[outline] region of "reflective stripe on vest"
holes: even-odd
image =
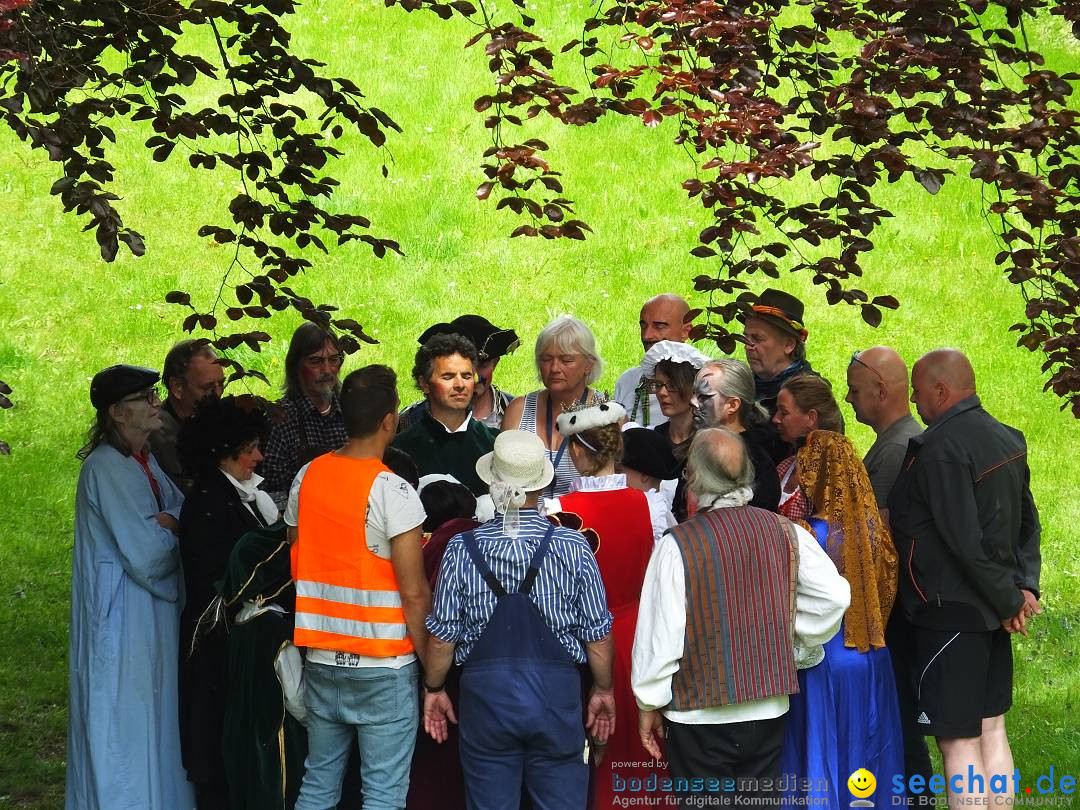
[[[300,487],[297,538],[293,551],[293,571],[296,593],[295,645],[379,657],[391,657],[415,651],[407,627],[392,562],[373,553],[367,548],[365,520],[371,487],[377,475],[388,469],[377,459],[356,459],[327,453],[311,462]]]

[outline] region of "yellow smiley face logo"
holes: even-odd
[[[876,780],[873,774],[865,768],[861,768],[850,775],[847,784],[849,790],[852,795],[858,798],[867,798],[876,790]]]

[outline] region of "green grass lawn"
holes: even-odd
[[[670,142],[672,130],[614,118],[577,130],[538,119],[525,136],[545,139],[578,213],[595,231],[585,243],[506,239],[518,221],[475,198],[481,152],[489,140],[471,99],[490,90],[482,50],[461,48],[472,26],[384,8],[379,0],[315,0],[297,23],[298,49],[358,81],[371,103],[389,112],[406,130],[390,140],[390,177],[383,180],[376,169],[389,157],[366,148],[360,138],[345,141],[349,156],[332,172],[342,181],[340,205],[371,216],[375,233],[399,240],[406,256],[378,260],[356,243],[320,259],[293,287],[316,301],[334,301],[380,340],[346,364],[388,363],[407,379],[417,336],[431,323],[474,311],[519,331],[525,345],[498,367],[499,386],[518,393],[536,388],[530,342],[551,315],[572,312],[594,325],[607,366],[599,384],[610,389],[620,371],[641,359],[636,316],[642,300],[660,291],[691,292],[691,278],[709,267],[687,255],[707,219],[679,187],[694,167]],[[14,449],[0,466],[0,806],[54,807],[63,803],[68,597],[77,448],[91,417],[87,386],[94,371],[117,361],[157,366],[180,331],[181,309],[162,303],[165,292],[182,286],[208,303],[232,252],[194,234],[203,222],[222,222],[222,201],[234,194],[234,177],[191,172],[179,148],[168,165],[148,164],[140,129],[119,126],[118,187],[127,223],[147,236],[147,256],[101,264],[95,242],[46,194],[58,171],[6,131],[0,133],[0,238],[7,249],[0,270],[0,377],[15,388],[16,408],[0,414],[0,434]],[[879,229],[863,286],[872,294],[894,293],[903,303],[876,331],[861,323],[854,310],[826,307],[823,293],[805,278],[786,276],[776,283],[806,300],[812,363],[843,391],[844,368],[852,350],[883,343],[896,347],[910,361],[938,345],[961,347],[973,359],[986,408],[1027,435],[1035,495],[1043,521],[1043,615],[1016,645],[1016,686],[1009,727],[1016,763],[1024,775],[1080,771],[1080,695],[1076,635],[1080,612],[1074,527],[1080,524],[1080,429],[1042,389],[1041,358],[1016,349],[1007,328],[1024,314],[1019,291],[1000,277],[992,261],[997,248],[980,215],[979,188],[952,177],[934,198],[912,182],[889,187],[884,197],[898,216]],[[1035,24],[1036,38],[1052,65],[1077,65],[1080,47],[1057,18]],[[297,319],[282,316],[269,323],[274,344],[244,361],[280,381],[285,345]],[[575,32],[573,5],[553,4],[559,11],[537,14],[556,48]],[[873,438],[844,405],[852,439],[865,452]],[[419,396],[403,386],[403,400]]]

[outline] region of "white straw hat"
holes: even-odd
[[[518,430],[508,430],[500,433],[495,441],[493,451],[479,458],[475,466],[478,476],[488,485],[498,482],[508,484],[527,492],[540,490],[549,484],[554,477],[554,468],[540,438],[534,433]]]

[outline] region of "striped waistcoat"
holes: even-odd
[[[673,680],[671,709],[682,711],[738,704],[798,692],[793,646],[796,577],[798,569],[798,541],[792,524],[780,515],[750,506],[711,510],[669,530],[681,551],[686,581],[686,630],[683,656]]]

